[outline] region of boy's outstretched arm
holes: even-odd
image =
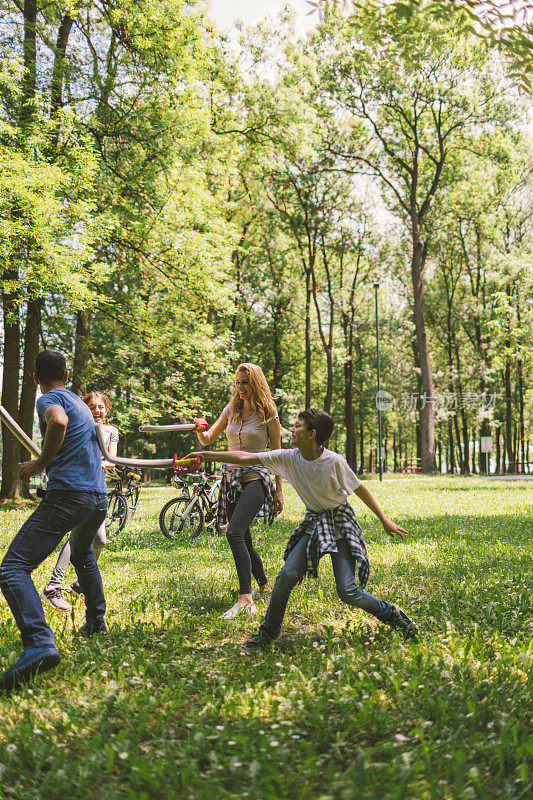
[[[258,457],[257,453],[250,453],[243,451],[207,451],[196,451],[189,454],[185,458],[195,458],[200,455],[203,460],[223,463],[224,462],[238,466],[257,465],[261,465],[261,461]]]
[[[379,505],[370,492],[364,485],[360,485],[354,492],[362,501],[376,516],[381,522],[386,533],[392,537],[396,535],[403,539],[405,534],[409,533],[400,526],[387,519]]]

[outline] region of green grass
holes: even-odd
[[[71,618],[46,611],[64,657],[61,666],[10,698],[0,697],[0,797],[21,799],[212,798],[371,800],[513,799],[531,797],[531,702],[533,647],[531,640],[531,485],[414,477],[410,480],[373,483],[372,490],[386,511],[411,532],[406,542],[391,542],[358,500],[355,506],[366,535],[372,569],[368,590],[403,606],[423,627],[421,644],[403,643],[398,634],[359,612],[352,612],[336,598],[328,557],[321,562],[320,577],[297,588],[290,601],[284,631],[271,653],[241,656],[240,646],[257,627],[258,619],[218,620],[236,597],[234,569],[225,539],[205,535],[189,544],[164,540],[157,527],[157,513],[172,490],[159,488],[144,490],[135,522],[105,550],[100,562],[108,601],[109,641],[81,640],[75,635]],[[301,515],[301,506],[289,489],[283,518],[271,528],[255,527],[255,537],[272,579],[279,568],[286,539]],[[3,599],[0,603],[0,669],[8,666],[20,651],[18,633]],[[28,511],[1,512],[0,549],[3,553]],[[38,588],[45,584],[53,559],[34,574]],[[82,607],[77,603],[75,628],[83,622]]]

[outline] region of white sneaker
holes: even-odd
[[[55,586],[49,589],[44,588],[41,593],[41,597],[48,602],[50,606],[56,610],[65,613],[72,611],[72,606],[64,599],[61,588]]]
[[[235,604],[228,610],[218,617],[221,619],[234,619],[240,613],[246,613],[251,615],[257,613],[258,610],[254,602],[250,602],[243,605]]]

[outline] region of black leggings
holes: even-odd
[[[262,560],[253,545],[249,526],[265,501],[265,492],[262,480],[254,480],[245,484],[235,504],[227,500],[226,510],[229,523],[227,531],[227,537],[235,562],[239,585],[239,594],[251,594],[251,579],[252,573],[260,587],[268,583],[264,570]]]

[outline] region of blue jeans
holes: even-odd
[[[42,603],[30,575],[53,551],[64,536],[71,531],[72,562],[85,597],[87,622],[92,629],[105,629],[104,616],[106,607],[101,577],[91,545],[96,533],[106,516],[107,504],[107,494],[98,492],[49,490],[37,508],[25,522],[13,540],[0,566],[0,588],[10,608],[21,633],[24,650],[35,647],[55,646],[54,634],[46,623]]]
[[[360,608],[385,622],[390,618],[395,608],[389,603],[377,598],[358,587],[355,578],[356,561],[350,550],[345,538],[337,540],[338,553],[330,553],[337,592],[342,601],[352,606]],[[307,569],[306,551],[310,536],[304,534],[288,557],[275,582],[264,621],[261,627],[272,639],[279,635],[288,600],[292,590],[305,576]]]

